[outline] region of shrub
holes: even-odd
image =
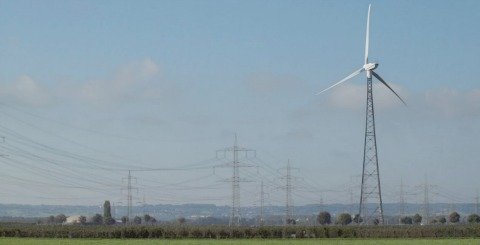
[[[442,216],[438,218],[438,220],[441,224],[445,224],[447,220],[446,221],[446,217]]]
[[[352,221],[351,215],[347,213],[343,213],[339,215],[336,220],[336,224],[345,225],[347,225],[351,223]]]
[[[133,220],[134,224],[138,224],[137,225],[141,224],[141,220],[142,221],[140,217],[139,216],[135,216]]]
[[[476,214],[473,214],[469,215],[467,220],[468,220],[469,223],[480,223],[480,216]]]
[[[416,224],[420,224],[422,221],[422,215],[421,217],[418,213],[414,215],[412,219],[413,223]]]
[[[126,216],[123,216],[121,219],[121,220],[123,224],[127,224],[129,220],[130,219]]]
[[[449,221],[452,223],[458,223],[460,220],[460,215],[456,212],[452,212],[449,216]]]
[[[65,222],[67,217],[63,214],[60,214],[54,217],[54,222],[57,223],[61,223]]]
[[[100,225],[98,224],[102,224],[103,220],[102,215],[98,214],[95,214],[92,219],[93,224]]]
[[[412,218],[408,216],[404,217],[403,216],[400,220],[401,223],[404,224],[412,224],[413,222]]]
[[[363,222],[363,220],[360,216],[359,214],[356,214],[353,219],[352,221],[355,223],[358,223],[356,224]]]
[[[322,225],[330,224],[331,222],[331,217],[330,213],[323,211],[325,212],[320,212],[317,217],[317,222]]]

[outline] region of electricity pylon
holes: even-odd
[[[127,192],[127,212],[128,222],[126,223],[130,224],[132,221],[132,216],[133,196],[132,190],[137,190],[138,193],[138,188],[134,188],[132,185],[132,181],[135,181],[136,183],[136,178],[131,176],[131,170],[128,170],[128,174],[127,178],[124,178],[121,180],[125,181],[126,179],[127,183],[127,188],[126,186]]]
[[[219,154],[219,152],[223,152],[223,155],[226,159],[227,152],[230,152],[233,156],[232,161],[224,164],[213,166],[216,167],[231,167],[233,170],[232,177],[224,181],[232,183],[232,193],[231,208],[229,222],[229,226],[239,226],[241,218],[240,207],[240,182],[247,182],[247,180],[240,178],[240,174],[239,169],[242,167],[257,167],[256,165],[244,163],[240,163],[239,153],[243,153],[247,157],[249,152],[253,152],[255,154],[254,150],[243,148],[238,146],[237,135],[235,134],[234,144],[233,147],[230,147],[217,151],[217,159]]]
[[[285,189],[285,216],[284,225],[286,226],[291,224],[294,220],[294,204],[292,196],[292,192],[294,188],[293,183],[293,181],[297,179],[297,178],[292,176],[291,171],[295,169],[296,171],[297,169],[296,168],[292,168],[290,162],[290,160],[288,160],[286,168],[279,169],[285,171],[285,174],[281,179],[285,180],[285,186],[280,188]]]
[[[263,226],[265,222],[264,216],[264,212],[265,196],[264,187],[264,183],[265,182],[261,181],[260,194],[260,209],[259,220],[258,224],[259,226]]]

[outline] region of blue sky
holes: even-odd
[[[261,175],[272,180],[272,204],[283,204],[273,198],[281,183],[272,169],[282,168],[288,158],[310,184],[298,183],[302,197],[298,197],[297,203],[312,203],[321,196],[328,202],[348,202],[347,186],[357,184],[360,172],[363,147],[365,80],[361,76],[319,97],[313,94],[357,69],[363,62],[367,8],[372,2],[371,39],[370,55],[381,64],[377,70],[407,101],[408,107],[404,107],[383,87],[375,87],[380,167],[385,193],[395,193],[402,177],[408,185],[410,192],[418,194],[416,186],[422,183],[425,176],[440,189],[433,201],[456,202],[471,202],[480,183],[477,177],[480,142],[480,91],[477,75],[480,53],[480,3],[476,1],[103,1],[1,1],[0,6],[0,100],[3,114],[0,124],[11,131],[1,131],[5,136],[5,152],[11,160],[3,161],[10,177],[3,177],[2,203],[51,203],[70,204],[78,202],[94,204],[106,198],[119,201],[123,198],[120,188],[125,172],[115,171],[105,183],[94,183],[80,175],[85,174],[94,179],[102,178],[105,172],[93,170],[83,161],[62,157],[17,141],[12,131],[27,136],[32,141],[92,158],[111,168],[144,166],[169,167],[201,162],[207,166],[218,164],[218,160],[211,161],[217,149],[230,145],[236,132],[242,145],[255,149],[272,171]],[[193,171],[178,173],[135,173],[143,192],[153,202],[210,202],[228,205],[228,184],[217,181],[229,176],[228,170],[209,176],[211,169],[204,169],[206,177],[193,184],[214,184],[222,198],[200,199],[212,189],[198,191],[186,190],[163,199],[153,199],[165,193],[145,183],[147,179],[163,184],[195,179],[200,173]],[[14,146],[39,156],[51,157],[53,162],[42,162],[20,154]],[[44,185],[52,188],[25,189],[29,179],[45,181]],[[69,180],[89,189],[71,191],[60,184]],[[18,164],[46,170],[42,176],[26,172]],[[244,183],[245,194],[254,193],[255,183]],[[395,202],[396,195],[386,195],[386,202]],[[58,166],[74,173],[63,175]],[[421,200],[421,196],[413,195],[410,202]],[[25,191],[25,195],[14,195],[19,191]]]

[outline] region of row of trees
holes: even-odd
[[[112,225],[116,223],[115,219],[112,217],[111,212],[111,206],[109,201],[108,200],[104,202],[104,206],[103,207],[104,209],[103,224],[108,225]],[[157,220],[146,213],[143,217],[144,224],[153,224],[157,222]],[[132,221],[135,224],[142,224],[142,218],[139,216],[135,216]],[[121,219],[122,223],[124,224],[131,223],[128,221],[130,221],[128,216],[123,216]]]
[[[91,223],[97,225],[103,224],[106,225],[112,225],[116,223],[115,219],[111,216],[111,206],[108,200],[103,203],[103,216],[99,214],[95,214],[91,219]],[[153,224],[158,223],[156,219],[147,214],[144,214],[142,223],[142,217],[136,215],[130,223],[129,217],[125,216],[121,217],[121,223],[126,224],[132,223],[137,225],[144,224]],[[353,217],[347,213],[342,213],[337,215],[334,223],[338,225],[348,225],[352,223],[361,223],[362,221],[358,214]],[[401,217],[400,222],[402,224],[420,224],[422,221],[422,215],[416,214],[411,217],[409,216]],[[327,225],[332,223],[332,217],[329,212],[323,211],[318,214],[317,219],[317,223],[323,225]],[[48,223],[63,223],[68,219],[63,213],[56,216],[51,215],[48,219]],[[460,214],[453,212],[448,217],[448,221],[451,223],[458,223],[460,220]],[[467,219],[469,223],[480,223],[480,216],[476,214],[470,214]],[[439,217],[431,221],[432,224],[439,223],[443,224],[447,222],[447,217]],[[87,218],[84,216],[80,216],[76,222],[80,224],[87,224]],[[179,223],[184,223],[186,222],[185,218],[179,218]],[[289,224],[296,224],[295,220],[289,220]]]
[[[347,225],[353,222],[356,223],[361,223],[362,220],[357,213],[353,219],[350,214],[346,213],[341,213],[336,217],[335,224],[340,225]],[[413,217],[407,216],[403,217],[399,220],[401,224],[420,224],[422,221],[422,216],[416,213]],[[330,213],[323,211],[318,214],[317,219],[317,223],[321,225],[327,225],[332,223],[332,217]],[[448,217],[448,221],[451,223],[458,223],[460,220],[460,214],[456,212],[452,212]],[[480,216],[476,214],[472,214],[468,216],[467,221],[470,223],[480,223]],[[443,224],[447,222],[447,218],[442,216],[431,221],[432,224],[439,223]]]
[[[405,224],[420,224],[422,221],[422,216],[418,214],[415,214],[415,215],[411,217],[407,216],[403,217],[400,219],[400,223]],[[453,223],[455,224],[460,222],[461,218],[460,214],[457,212],[452,212],[452,213],[448,215],[448,222]],[[445,224],[447,221],[447,217],[443,216],[431,219],[429,223],[434,224],[440,223],[441,224]],[[467,222],[472,223],[480,223],[480,216],[476,214],[472,214],[467,217]]]
[[[351,215],[347,213],[342,213],[336,217],[335,224],[342,225],[347,225],[353,222],[354,220],[358,223],[359,218],[357,215],[353,220]],[[327,225],[332,223],[332,217],[329,212],[323,211],[325,212],[320,212],[317,217],[317,222],[322,225]]]
[[[139,224],[137,225],[144,223],[142,224],[153,224],[157,223],[157,221],[153,216],[152,218],[149,214],[145,214],[143,217],[143,222],[142,221],[142,217],[139,216],[135,216],[132,221],[133,221],[133,224]],[[123,216],[121,219],[122,223],[125,224],[129,223],[129,219],[127,216]]]
[[[58,223],[62,223],[66,221],[67,217],[67,216],[63,214],[61,214],[54,216],[52,215],[47,218],[47,223],[53,224]]]
[[[105,224],[107,225],[114,224],[116,220],[110,219],[104,219],[101,214],[96,214],[90,218],[90,223],[97,225]],[[62,224],[66,222],[68,217],[64,214],[60,214],[55,216],[52,215],[47,218],[47,223],[52,224]],[[79,216],[77,220],[76,219],[74,223],[82,224],[86,224],[89,223],[87,217],[85,216]],[[42,223],[40,220],[38,223]]]
[[[89,219],[85,216],[79,216],[77,220],[73,221],[73,223],[84,225],[88,223],[96,225],[114,225],[117,221],[112,217],[111,210],[111,206],[108,200],[103,203],[103,216],[97,213]],[[55,216],[52,215],[47,218],[47,223],[52,224],[62,224],[66,222],[68,217],[64,214],[60,214]],[[143,224],[152,224],[157,222],[157,220],[146,213],[143,217]],[[135,224],[142,224],[142,217],[135,216],[132,221]],[[122,223],[126,224],[129,223],[129,219],[126,215],[121,218]]]

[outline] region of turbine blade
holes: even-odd
[[[365,64],[369,63],[368,62],[369,44],[369,34],[370,18],[371,4],[369,4],[367,20],[366,33],[365,53]]]
[[[315,94],[318,95],[338,85],[356,76],[361,73],[364,69],[365,68],[361,68],[355,71],[354,72],[343,79],[327,88]]]
[[[382,83],[393,92],[404,105],[407,106],[407,105],[403,99],[386,83],[378,74],[373,71],[371,71],[374,76]]]

